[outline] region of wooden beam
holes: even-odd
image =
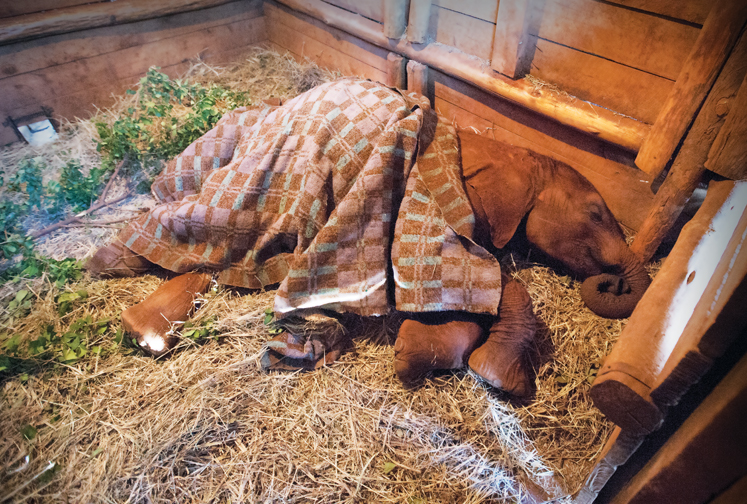
[[[77,31],[104,26],[109,26],[154,18],[189,11],[203,9],[227,3],[235,0],[160,0],[156,2],[149,0],[119,0],[115,2],[105,2],[58,9],[0,20],[0,45],[24,40]]]
[[[616,427],[602,449],[584,485],[572,503],[577,504],[592,504],[618,467],[623,464],[637,451],[644,439],[644,435],[637,435],[621,430],[620,427]]]
[[[600,370],[590,392],[596,406],[614,423],[626,430],[639,433],[650,433],[658,427],[663,419],[662,407],[650,396],[655,384],[667,381],[664,370],[670,370],[668,360],[683,348],[681,341],[700,342],[722,312],[747,273],[747,187],[747,182],[712,182],[705,200],[697,214],[684,228],[675,246],[637,307]]]
[[[493,94],[510,100],[527,108],[592,135],[631,150],[638,150],[650,126],[631,118],[623,116],[602,107],[551,91],[539,88],[524,80],[515,81],[484,67],[482,62],[468,55],[434,44],[416,48],[403,40],[389,40],[381,30],[381,25],[318,0],[278,0],[282,4],[311,16],[331,26],[338,28],[367,41],[442,71],[457,78],[475,85]]]
[[[387,38],[394,39],[400,39],[405,32],[407,24],[407,13],[409,9],[409,0],[383,0],[384,4],[384,33]],[[345,29],[342,26],[337,28]]]
[[[433,98],[432,93],[429,93],[428,68],[427,66],[411,59],[407,64],[407,91],[414,91],[425,96],[432,102]]]
[[[421,44],[427,41],[431,9],[432,4],[432,0],[410,0],[409,18],[407,30],[407,40],[412,43],[417,43]]]
[[[501,0],[497,14],[491,62],[491,68],[511,78],[520,78],[529,72],[536,41],[536,37],[530,36],[530,27],[532,15],[534,11],[532,7],[532,0]]]
[[[393,87],[403,90],[407,88],[407,75],[406,71],[407,59],[398,54],[390,52],[387,56],[387,85]]]
[[[747,410],[747,355],[743,357],[650,460],[614,498],[611,504],[645,504],[659,502],[675,502],[679,504],[700,504],[711,501],[712,496],[728,489],[731,483],[747,473],[747,457],[744,452],[747,441],[747,430],[744,426],[744,415]]]
[[[645,262],[649,261],[656,251],[665,235],[676,221],[703,175],[709,150],[733,104],[743,78],[747,73],[747,35],[743,34],[726,63],[688,133],[674,161],[667,177],[657,192],[650,212],[637,234],[630,249]]]
[[[636,159],[637,166],[655,177],[665,169],[671,157],[691,123],[738,38],[747,20],[747,2],[730,0],[717,0],[714,5],[688,58],[684,65],[670,94],[659,114]]]
[[[709,153],[705,166],[716,173],[725,177],[733,179],[742,179],[747,178],[747,74],[744,80],[724,124],[714,142]]]

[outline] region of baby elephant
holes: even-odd
[[[527,240],[552,258],[558,260],[576,275],[585,279],[581,288],[582,299],[591,310],[603,317],[620,318],[629,316],[651,281],[641,262],[628,248],[622,230],[600,195],[588,180],[568,165],[525,149],[504,144],[468,132],[460,132],[459,137],[465,188],[475,214],[477,237],[485,237],[481,245],[495,253],[505,247],[524,220]],[[417,383],[427,372],[437,369],[456,369],[466,364],[490,384],[518,396],[530,394],[532,387],[525,359],[527,349],[536,331],[531,301],[524,287],[504,275],[502,297],[498,316],[493,322],[480,324],[479,319],[453,317],[445,322],[444,315],[407,320],[401,326],[395,346],[395,371],[404,383]]]

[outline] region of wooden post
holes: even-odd
[[[636,159],[636,165],[643,170],[655,177],[663,171],[692,121],[741,32],[747,18],[747,2],[740,0],[716,0],[697,40],[651,130],[644,142]]]
[[[747,75],[744,80],[724,125],[715,140],[709,153],[705,166],[709,169],[723,176],[734,179],[743,179],[747,174]]]
[[[407,62],[407,90],[418,92],[432,101],[432,97],[429,92],[428,85],[428,66],[413,60]]]
[[[400,39],[405,32],[407,22],[406,20],[409,7],[409,0],[383,0],[384,4],[384,33],[387,38],[392,39]]]
[[[744,425],[744,415],[747,410],[747,356],[744,356],[714,389],[649,461],[613,499],[612,504],[645,504],[659,502],[675,502],[679,504],[698,504],[709,502],[712,496],[727,489],[731,483],[747,473],[747,456],[743,453],[747,442],[747,430]]]
[[[664,371],[674,374],[685,368],[669,367],[668,360],[688,350],[679,342],[702,342],[708,329],[712,327],[737,289],[747,272],[747,182],[712,182],[703,205],[696,215],[684,228],[674,248],[637,307],[600,370],[591,390],[594,403],[609,419],[622,428],[631,432],[647,434],[658,428],[664,416],[659,405],[650,395],[656,384],[668,381]],[[675,381],[668,395],[675,396],[690,383],[687,378]],[[728,318],[734,315],[728,310],[722,314]],[[732,337],[728,330],[723,337]],[[733,328],[740,331],[738,323]]]
[[[515,79],[523,77],[529,71],[537,37],[530,36],[530,27],[532,23],[533,11],[531,4],[532,0],[501,0],[498,10],[491,62],[491,67],[501,73]]]
[[[393,87],[403,90],[407,88],[406,69],[407,59],[396,53],[390,52],[387,56],[387,85]]]
[[[657,192],[649,214],[636,235],[630,249],[647,263],[655,253],[663,238],[676,221],[702,176],[705,170],[705,164],[710,147],[720,130],[737,94],[741,82],[747,71],[747,35],[743,34],[726,63],[688,133],[667,177]]]
[[[538,88],[524,80],[512,80],[490,69],[486,70],[480,60],[455,50],[451,50],[439,44],[432,44],[416,47],[404,40],[389,40],[382,31],[380,24],[318,0],[278,0],[279,3],[367,41],[421,62],[459,79],[477,86],[488,92],[514,102],[531,110],[556,120],[561,123],[631,150],[638,150],[650,127],[646,124],[585,101]]]
[[[429,25],[432,2],[432,0],[410,0],[409,21],[407,31],[407,40],[412,43],[423,43],[427,42],[428,29]]]
[[[105,26],[108,26],[155,18],[173,14],[222,5],[234,0],[160,0],[156,2],[149,0],[120,0],[115,3],[111,2],[95,3],[18,16],[0,20],[0,46],[22,40],[54,35]]]

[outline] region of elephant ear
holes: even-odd
[[[531,174],[531,168],[535,160],[529,151],[470,133],[460,132],[462,168],[466,189],[476,215],[476,233],[481,231],[481,220],[485,220],[490,231],[490,240],[495,247],[502,249],[515,233],[524,216],[530,211],[534,203],[535,195]]]

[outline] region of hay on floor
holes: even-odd
[[[541,323],[536,346],[537,395],[523,405],[486,386],[466,371],[438,374],[415,390],[405,389],[393,374],[392,328],[385,320],[369,319],[365,335],[357,334],[356,348],[330,367],[313,372],[284,374],[262,372],[258,360],[269,334],[263,318],[272,304],[273,292],[246,293],[220,288],[206,296],[194,320],[214,320],[217,337],[199,345],[187,340],[173,355],[156,360],[113,341],[121,310],[142,300],[165,280],[156,276],[102,281],[83,280],[65,290],[87,292],[64,317],[58,316],[57,289],[40,279],[32,287],[36,300],[30,314],[20,319],[6,319],[0,333],[32,339],[49,323],[59,334],[81,316],[115,321],[101,337],[102,357],[88,357],[73,365],[50,364],[42,370],[4,380],[0,397],[0,458],[3,462],[0,501],[26,502],[517,502],[528,487],[564,502],[580,488],[611,429],[588,395],[593,375],[625,323],[595,317],[580,301],[578,284],[544,267],[507,257],[503,263],[529,290]],[[198,62],[189,73],[192,79],[247,90],[255,100],[272,96],[289,97],[333,75],[273,52],[258,50],[234,65],[219,69]],[[103,230],[84,227],[60,230],[40,243],[44,253],[83,258],[117,234],[117,226]],[[33,154],[63,163],[65,154],[96,164],[94,133],[86,120],[70,124],[59,143]],[[119,218],[150,203],[145,199],[125,202],[102,215]],[[16,146],[0,154],[5,170],[25,154]],[[27,424],[38,429],[34,439],[23,438]]]

